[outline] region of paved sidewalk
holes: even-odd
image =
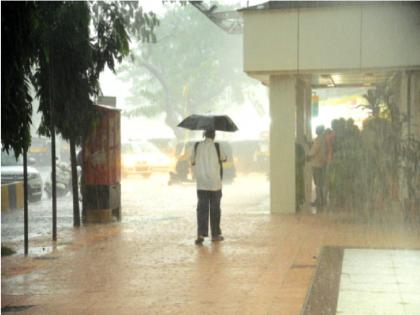
[[[193,216],[157,217],[141,220],[131,220],[127,223],[85,226],[79,229],[61,232],[60,238],[72,241],[58,242],[55,251],[45,255],[33,254],[26,258],[21,255],[2,258],[2,307],[34,305],[20,314],[225,314],[273,314],[296,315],[300,312],[317,263],[317,256],[321,247],[325,245],[384,248],[420,248],[420,236],[418,232],[400,227],[381,228],[376,226],[345,223],[325,214],[311,215],[273,215],[253,212],[243,213],[224,211],[223,224],[226,240],[221,243],[212,243],[207,240],[201,248],[193,244],[195,221]],[[50,241],[41,239],[36,242],[32,241],[31,246],[51,245]]]

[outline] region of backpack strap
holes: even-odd
[[[193,167],[195,165],[196,153],[199,142],[196,142],[194,145],[194,162],[192,163]]]
[[[220,147],[219,143],[215,143],[215,145],[217,153],[219,163],[220,167],[220,176],[222,180],[223,178],[223,167],[220,155]]]
[[[199,143],[200,142],[196,142],[194,146],[194,165],[195,163],[196,154]]]

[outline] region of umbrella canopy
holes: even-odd
[[[233,132],[238,130],[236,125],[229,116],[225,115],[191,115],[186,117],[182,122],[178,124],[178,127],[186,128],[192,130],[215,130]]]

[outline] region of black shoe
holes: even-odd
[[[223,241],[224,239],[225,238],[221,235],[217,235],[219,236],[212,237],[212,242],[214,242]]]
[[[202,236],[198,236],[196,240],[195,239],[195,244],[198,245],[202,245],[202,244],[204,241],[204,237]]]

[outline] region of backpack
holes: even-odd
[[[220,156],[220,148],[219,143],[215,143],[214,142],[217,153],[219,163],[220,167],[220,178],[223,179],[223,167],[222,162]],[[194,146],[194,156],[196,156],[196,154],[197,148],[200,142],[196,142]]]

